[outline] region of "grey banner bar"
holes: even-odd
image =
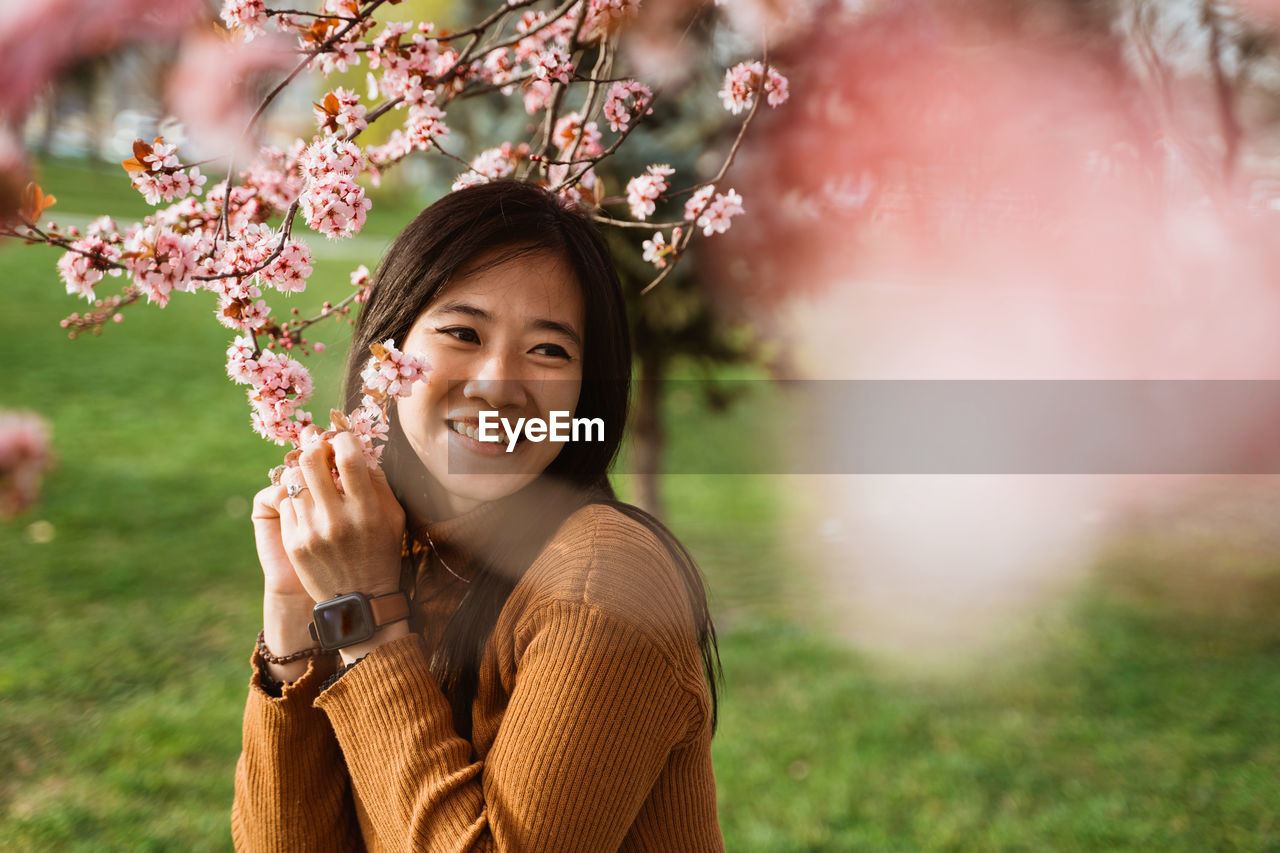
[[[816,381],[664,382],[670,450],[664,468],[667,473],[1072,474],[1280,474],[1280,381],[1140,380],[876,380]],[[686,412],[696,412],[692,402],[709,394],[716,400],[730,400],[719,419],[698,412],[699,447],[681,446],[680,399]]]
[[[724,380],[662,380],[656,389],[663,413],[663,474],[1280,474],[1280,380]],[[644,391],[637,382],[631,388],[632,416],[614,472],[636,473],[637,403]],[[528,414],[543,400],[566,400],[565,389],[547,381],[515,393],[492,395],[520,401],[518,414]],[[452,411],[470,411],[482,402],[451,396]],[[450,470],[469,471],[467,459],[450,450]]]

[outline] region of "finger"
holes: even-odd
[[[279,518],[280,503],[286,495],[285,487],[277,485],[264,488],[255,494],[251,516],[253,520],[272,520]]]
[[[358,438],[349,432],[339,432],[330,442],[334,452],[335,463],[341,477],[343,487],[347,495],[362,504],[374,504],[377,498],[370,481],[370,473],[363,448]]]
[[[400,517],[403,521],[403,508],[390,485],[382,468],[369,469],[370,481],[374,492],[381,503],[385,514],[391,518]]]
[[[282,518],[286,507],[294,513],[295,523],[304,518],[309,518],[314,515],[315,505],[309,485],[305,479],[304,472],[299,468],[292,468],[282,476],[282,483],[284,488],[293,487],[294,496],[290,497],[287,491],[280,507]]]
[[[299,458],[299,468],[306,486],[314,503],[314,507],[327,514],[339,512],[341,501],[330,473],[333,451],[327,442],[321,442],[302,452]]]
[[[299,434],[299,447],[305,451],[316,445],[322,430],[317,426],[312,424],[303,428]]]
[[[280,523],[282,541],[287,542],[292,541],[299,525],[299,519],[294,504],[296,499],[290,499],[284,491],[284,485],[280,486],[282,494],[281,500],[276,505],[278,510]],[[282,482],[288,482],[288,473],[282,477]]]

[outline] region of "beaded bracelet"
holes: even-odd
[[[259,654],[264,661],[271,664],[282,665],[317,656],[323,653],[323,649],[317,646],[309,648],[283,656],[277,656],[271,653],[265,643],[265,630],[259,632],[257,639],[257,649]]]

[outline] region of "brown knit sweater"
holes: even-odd
[[[440,553],[423,560],[414,597],[421,632],[380,646],[321,693],[320,686],[337,667],[336,658],[314,659],[305,674],[274,699],[262,689],[263,665],[255,651],[232,812],[233,841],[239,851],[689,851],[722,851],[710,750],[709,698],[684,582],[666,550],[648,529],[611,507],[589,504],[568,517],[512,591],[482,656],[470,743],[455,732],[450,705],[427,666],[445,623],[466,589],[439,561],[466,577],[471,554],[496,515],[491,503],[427,528]]]

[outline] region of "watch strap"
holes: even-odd
[[[368,598],[371,613],[375,625],[375,629],[379,629],[391,623],[410,618],[409,598],[402,590],[396,592],[376,597]]]

